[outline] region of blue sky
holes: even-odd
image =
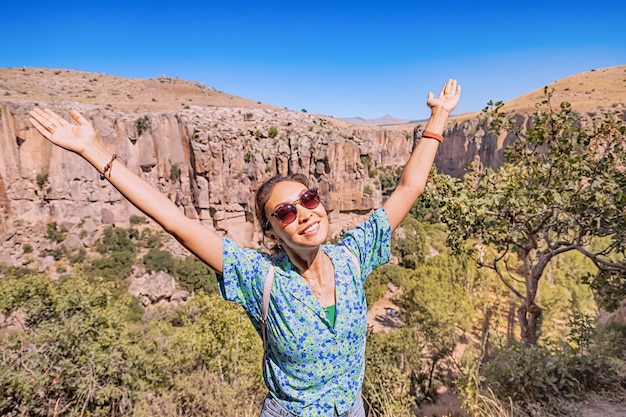
[[[438,92],[445,79],[457,78],[464,91],[456,113],[480,111],[490,99],[507,101],[570,75],[593,69],[626,64],[626,2],[600,0],[582,3],[559,1],[478,2],[462,1],[273,1],[164,1],[43,2],[36,0],[17,6],[16,1],[0,7],[0,67],[38,67],[71,69],[137,78],[167,76],[202,82],[221,91],[285,108],[342,117],[374,118],[389,114],[399,118],[420,119],[429,116],[425,102],[428,91]]]

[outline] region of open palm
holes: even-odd
[[[70,110],[70,115],[76,123],[72,123],[66,120],[51,110],[36,108],[29,112],[31,124],[47,139],[53,143],[68,150],[81,154],[96,141],[96,133],[91,123],[78,112],[74,110]]]
[[[449,79],[444,85],[437,99],[432,92],[428,93],[427,105],[431,108],[439,107],[448,112],[449,114],[454,109],[460,100],[461,86],[457,85],[457,81],[453,79]]]

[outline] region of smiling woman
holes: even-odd
[[[308,178],[299,174],[273,177],[260,186],[256,196],[256,214],[265,237],[276,245],[269,253],[240,247],[232,240],[205,229],[200,223],[188,218],[165,196],[127,168],[116,155],[108,152],[98,140],[93,126],[78,112],[70,111],[73,122],[67,121],[52,111],[35,109],[30,112],[32,125],[49,141],[83,157],[99,171],[103,180],[107,180],[133,204],[156,221],[188,249],[218,273],[218,284],[223,298],[241,304],[264,341],[265,351],[263,366],[264,380],[269,391],[260,416],[365,416],[361,393],[365,361],[365,345],[367,309],[363,282],[375,268],[389,260],[391,232],[399,225],[423,191],[449,115],[459,102],[460,89],[455,80],[448,80],[437,97],[429,92],[427,102],[431,115],[421,139],[408,160],[396,188],[381,208],[376,209],[365,222],[345,233],[337,244],[327,244],[329,222],[326,210],[316,190],[310,188]]]

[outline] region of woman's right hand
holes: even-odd
[[[47,139],[53,143],[63,148],[81,155],[91,146],[97,143],[96,133],[91,123],[81,114],[75,110],[70,110],[70,114],[76,124],[69,122],[51,110],[36,108],[29,112],[31,124]]]

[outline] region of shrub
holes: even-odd
[[[496,358],[484,364],[482,374],[487,382],[487,386],[501,400],[511,399],[516,403],[528,407],[540,404],[543,409],[557,413],[564,400],[577,401],[583,392],[598,392],[616,383],[616,369],[610,359],[600,352],[594,352],[584,355],[578,354],[566,345],[560,348],[517,344],[499,352]]]
[[[177,261],[173,274],[181,288],[191,292],[196,292],[201,291],[207,294],[217,293],[218,289],[215,272],[203,262],[193,255],[191,255],[186,258]]]
[[[268,136],[271,138],[275,138],[278,134],[278,129],[275,127],[273,126],[269,128],[268,132]]]
[[[177,182],[181,177],[181,169],[175,164],[174,163],[171,167],[170,174],[170,180],[173,182]]]
[[[36,182],[40,189],[42,189],[45,184],[48,180],[48,173],[46,172],[41,172],[37,174],[36,178]]]
[[[175,268],[175,260],[171,253],[167,251],[152,248],[144,256],[142,260],[144,265],[149,272],[156,272],[163,271],[167,272],[171,274]]]
[[[129,220],[131,225],[139,225],[147,223],[147,220],[145,216],[141,215],[131,215]]]
[[[43,276],[33,275],[19,279],[11,278],[0,281],[0,293],[5,294],[0,301],[0,310],[11,312],[18,309],[27,315],[26,326],[23,331],[2,339],[0,354],[4,359],[0,364],[0,415],[29,415],[35,416],[56,415],[56,410],[69,410],[63,414],[72,415],[84,414],[94,416],[131,414],[135,395],[134,391],[141,378],[134,355],[128,354],[134,349],[126,331],[127,323],[131,319],[130,296],[115,297],[104,287],[95,287],[88,284],[84,277],[74,277],[70,280],[53,281]]]
[[[59,228],[56,222],[52,222],[47,224],[47,228],[46,233],[47,238],[57,243],[61,243],[66,237],[67,229],[63,227]]]
[[[142,135],[143,133],[144,132],[149,130],[151,126],[150,121],[147,115],[145,115],[136,120],[135,125],[138,135]]]

